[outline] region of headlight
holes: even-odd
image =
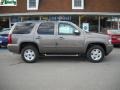
[[[108,40],[109,44],[112,44],[112,40],[110,39]]]
[[[109,44],[112,44],[112,40],[111,36],[109,36],[108,41]]]

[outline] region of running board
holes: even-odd
[[[74,55],[73,54],[69,55],[69,54],[66,55],[62,54],[64,55],[60,54],[45,54],[45,56],[76,56],[80,56],[78,54],[74,54]]]

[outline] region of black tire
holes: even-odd
[[[25,46],[21,51],[21,56],[24,61],[28,63],[32,63],[36,62],[37,58],[38,60],[39,54],[38,49],[36,47],[32,46]],[[27,51],[28,50],[32,50],[29,52],[33,51],[31,52],[34,53],[33,58],[34,56],[33,60],[31,57],[31,60],[27,60],[25,54]],[[28,54],[27,56],[29,57]],[[32,54],[31,55],[32,57]]]
[[[104,50],[101,46],[97,45],[95,45],[91,47],[87,50],[87,54],[85,55],[87,55],[87,59],[91,62],[96,63],[102,62],[105,55],[105,51]],[[98,51],[99,50],[100,55],[91,53],[94,51],[97,50]],[[95,57],[91,55],[93,55],[97,56]],[[95,59],[96,57],[96,61]],[[94,58],[94,59],[93,60],[93,58]]]

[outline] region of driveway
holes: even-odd
[[[101,63],[91,63],[85,60],[85,58],[71,56],[69,57],[51,57],[53,56],[46,57],[42,57],[38,62],[31,64],[25,63],[25,62],[21,60],[20,56],[9,52],[7,49],[1,49],[0,52],[0,90],[120,90],[120,48],[115,48],[111,54],[109,56],[105,57],[105,60]]]

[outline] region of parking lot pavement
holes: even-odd
[[[101,63],[91,63],[85,60],[85,58],[76,57],[70,56],[72,57],[43,57],[37,62],[33,64],[29,64],[22,61],[19,55],[14,54],[10,53],[7,49],[0,49],[0,90],[120,90],[120,48],[115,48],[111,54],[109,56],[105,57],[105,60]]]

